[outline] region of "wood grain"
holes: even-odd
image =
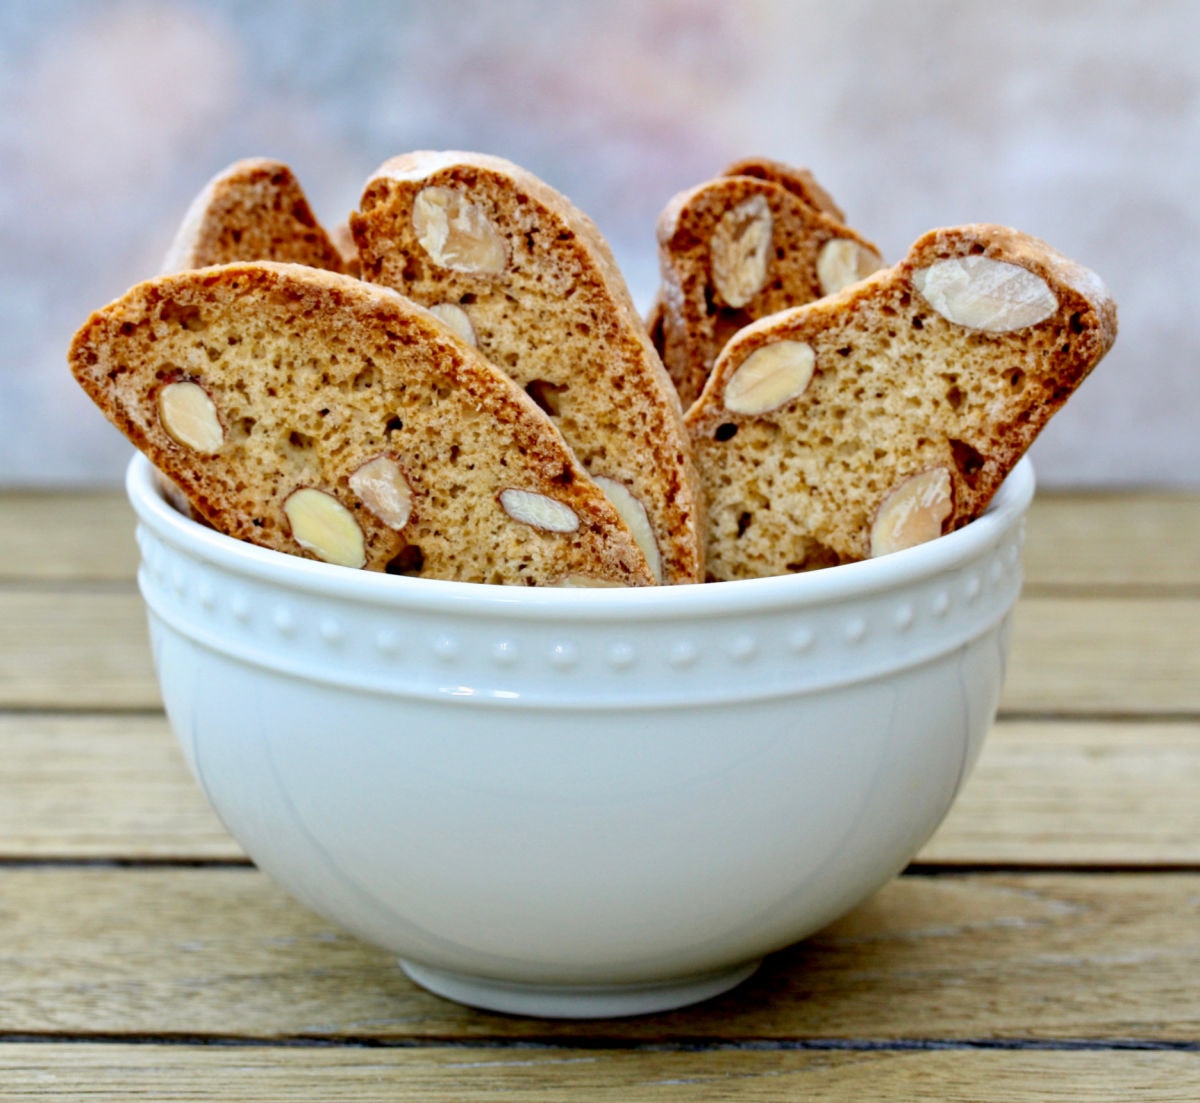
[[[1027,538],[1024,556],[1027,583],[1034,588],[1086,589],[1106,586],[1128,590],[1145,587],[1200,588],[1200,494],[1194,492],[1136,491],[1079,493],[1051,492],[1037,494],[1027,521]]]
[[[0,589],[0,708],[80,708],[105,709],[162,707],[153,671],[144,610],[139,594],[129,589],[69,592],[39,586],[16,589]]]
[[[1011,662],[1002,708],[1009,711],[1062,713],[1078,716],[1200,714],[1200,599],[1132,598],[1065,599],[1033,596],[1021,600],[1016,613]],[[139,595],[131,589],[64,591],[41,587],[0,590],[0,708],[147,709],[161,706],[148,649],[144,610]]]
[[[124,861],[241,859],[244,853],[223,829],[185,765],[164,716],[119,714],[106,716],[20,713],[0,716],[0,859],[118,859]]]
[[[1166,723],[1071,722],[1002,722],[993,727],[973,774],[941,827],[916,860],[922,863],[1085,866],[1200,865],[1200,722]]]
[[[1180,599],[1069,599],[1033,597],[1023,598],[1017,606],[1008,675],[1001,708],[1008,711],[1057,713],[1079,717],[1119,714],[1164,715],[1200,715],[1200,601]]]
[[[1026,594],[1018,608],[1002,716],[953,811],[907,874],[813,939],[772,956],[739,990],[696,1008],[631,1020],[556,1023],[475,1012],[429,995],[406,980],[390,955],[367,946],[305,910],[247,863],[205,804],[166,727],[149,657],[144,612],[136,592],[132,511],[118,492],[0,493],[0,865],[0,1101],[88,1099],[513,1100],[801,1099],[1032,1103],[1043,1100],[1189,1102],[1200,1098],[1200,670],[1200,493],[1038,494],[1027,525]]]
[[[111,489],[103,491],[0,491],[0,529],[5,538],[0,543],[0,581],[25,580],[49,581],[53,580],[132,581],[136,570],[137,551],[134,539],[135,520],[133,511],[122,491]]]
[[[404,1100],[438,1103],[493,1099],[521,1103],[586,1099],[619,1103],[685,1100],[690,1102],[816,1100],[838,1103],[886,1100],[890,1103],[1043,1103],[1076,1099],[1090,1103],[1193,1103],[1200,1095],[1200,1056],[1192,1053],[1109,1051],[1105,1052],[933,1051],[816,1052],[719,1050],[691,1052],[558,1048],[429,1047],[418,1049],[278,1049],[107,1045],[14,1045],[0,1047],[0,1100],[54,1103],[86,1097],[92,1103],[125,1103],[132,1098],[169,1099],[178,1103],[218,1100],[347,1103]]]
[[[979,761],[949,817],[916,860],[921,863],[1135,866],[1200,864],[1200,722],[1000,722],[990,733]],[[0,715],[0,859],[117,858],[123,860],[238,860],[244,855],[207,807],[161,715],[16,714]]]
[[[585,1038],[664,1043],[795,1039],[1070,1044],[1187,1043],[1200,1032],[1200,874],[949,875],[900,877],[860,908],[807,942],[777,954],[737,991],[690,1010],[626,1020],[552,1023],[471,1011],[427,994],[405,979],[389,954],[366,946],[305,911],[254,869],[9,868],[0,870],[0,1034],[211,1037],[231,1039],[460,1040]]]

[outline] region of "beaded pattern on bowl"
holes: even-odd
[[[910,584],[885,594],[723,619],[719,631],[705,619],[646,621],[633,628],[616,624],[508,623],[499,618],[473,620],[355,604],[330,610],[328,599],[263,582],[248,582],[208,563],[193,560],[139,525],[138,536],[143,561],[140,578],[147,605],[186,634],[216,649],[252,655],[254,662],[322,680],[342,681],[422,696],[446,692],[439,679],[453,669],[459,691],[464,674],[475,679],[480,695],[535,699],[548,693],[590,696],[582,681],[641,683],[638,700],[689,693],[702,700],[716,692],[714,676],[736,667],[741,692],[754,696],[780,684],[819,683],[852,651],[858,673],[946,651],[979,634],[1007,614],[1019,589],[1021,530],[1015,526],[994,546],[949,574]],[[247,585],[261,590],[251,598]]]

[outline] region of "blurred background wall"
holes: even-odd
[[[130,450],[78,390],[65,369],[64,349],[88,313],[155,271],[187,203],[213,173],[239,156],[274,156],[292,164],[323,222],[342,220],[368,174],[388,156],[413,148],[460,148],[500,153],[540,175],[590,213],[610,240],[640,306],[648,303],[657,282],[654,221],[669,197],[743,155],[762,154],[810,167],[846,210],[850,222],[894,260],[928,227],[971,221],[999,221],[1038,235],[1099,272],[1120,305],[1121,334],[1115,349],[1040,438],[1033,453],[1043,485],[1200,485],[1200,63],[1200,4],[1187,0],[1130,3],[1074,0],[739,0],[599,0],[437,0],[3,0],[0,20],[0,484],[116,482]]]

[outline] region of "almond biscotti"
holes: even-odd
[[[637,315],[626,286],[601,235],[588,218],[545,183],[504,159],[471,153],[415,152],[388,160],[368,181],[351,225],[358,248],[363,278],[392,287],[436,312],[513,379],[550,415],[584,467],[603,486],[634,531],[657,577],[669,584],[702,580],[703,510],[677,397]]]
[[[782,186],[810,206],[828,215],[838,222],[845,223],[846,217],[843,210],[809,170],[772,159],[752,156],[740,159],[727,166],[721,176],[749,176],[759,178]]]
[[[999,485],[1049,419],[1112,346],[1117,331],[1116,308],[1097,276],[1034,238],[1000,226],[972,225],[932,231],[916,242],[903,261],[827,298],[762,319],[739,332],[722,353],[701,397],[687,416],[709,507],[708,572],[715,579],[756,577],[884,554],[956,529],[981,513]]]
[[[720,175],[725,176],[743,176],[756,177],[779,185],[792,192],[805,203],[840,222],[846,222],[844,213],[831,196],[817,181],[810,171],[764,157],[747,157],[731,163]],[[644,319],[652,343],[661,356],[663,352],[663,294],[660,286]]]
[[[318,222],[291,168],[279,161],[259,158],[237,161],[213,177],[190,206],[163,263],[162,271],[169,272],[230,262],[262,260],[296,263],[339,272],[345,271],[345,260],[334,242]]]
[[[652,572],[615,508],[581,468],[548,418],[513,382],[454,336],[436,317],[389,290],[311,267],[270,263],[241,263],[191,270],[141,283],[90,318],[75,337],[68,358],[76,379],[113,422],[182,490],[197,512],[224,533],[259,545],[346,566],[462,581],[517,584],[653,584]]]
[[[336,224],[330,232],[330,238],[340,255],[342,266],[341,271],[356,277],[361,277],[361,271],[357,250],[349,224],[347,220]]]
[[[732,163],[720,174],[724,176],[746,176],[759,178],[779,185],[792,192],[803,202],[839,222],[847,222],[844,213],[831,196],[819,183],[810,171],[764,157],[746,157]],[[645,324],[652,343],[661,356],[664,352],[663,317],[663,292],[660,286],[645,317]]]
[[[748,174],[719,177],[676,195],[659,216],[657,235],[662,282],[659,290],[662,358],[686,408],[699,394],[722,347],[737,330],[759,318],[833,292],[875,270],[882,262],[875,246],[830,213],[837,208],[822,189],[807,175],[772,162],[758,160],[740,163]],[[653,329],[660,319],[652,316],[648,324]],[[780,181],[790,171],[788,184]]]

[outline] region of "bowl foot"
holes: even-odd
[[[723,971],[643,984],[589,985],[567,985],[514,983],[439,969],[400,959],[401,969],[415,982],[433,993],[459,1003],[478,1008],[525,1016],[567,1019],[605,1018],[643,1014],[671,1010],[712,998],[731,989],[749,977],[759,966],[761,958]]]

